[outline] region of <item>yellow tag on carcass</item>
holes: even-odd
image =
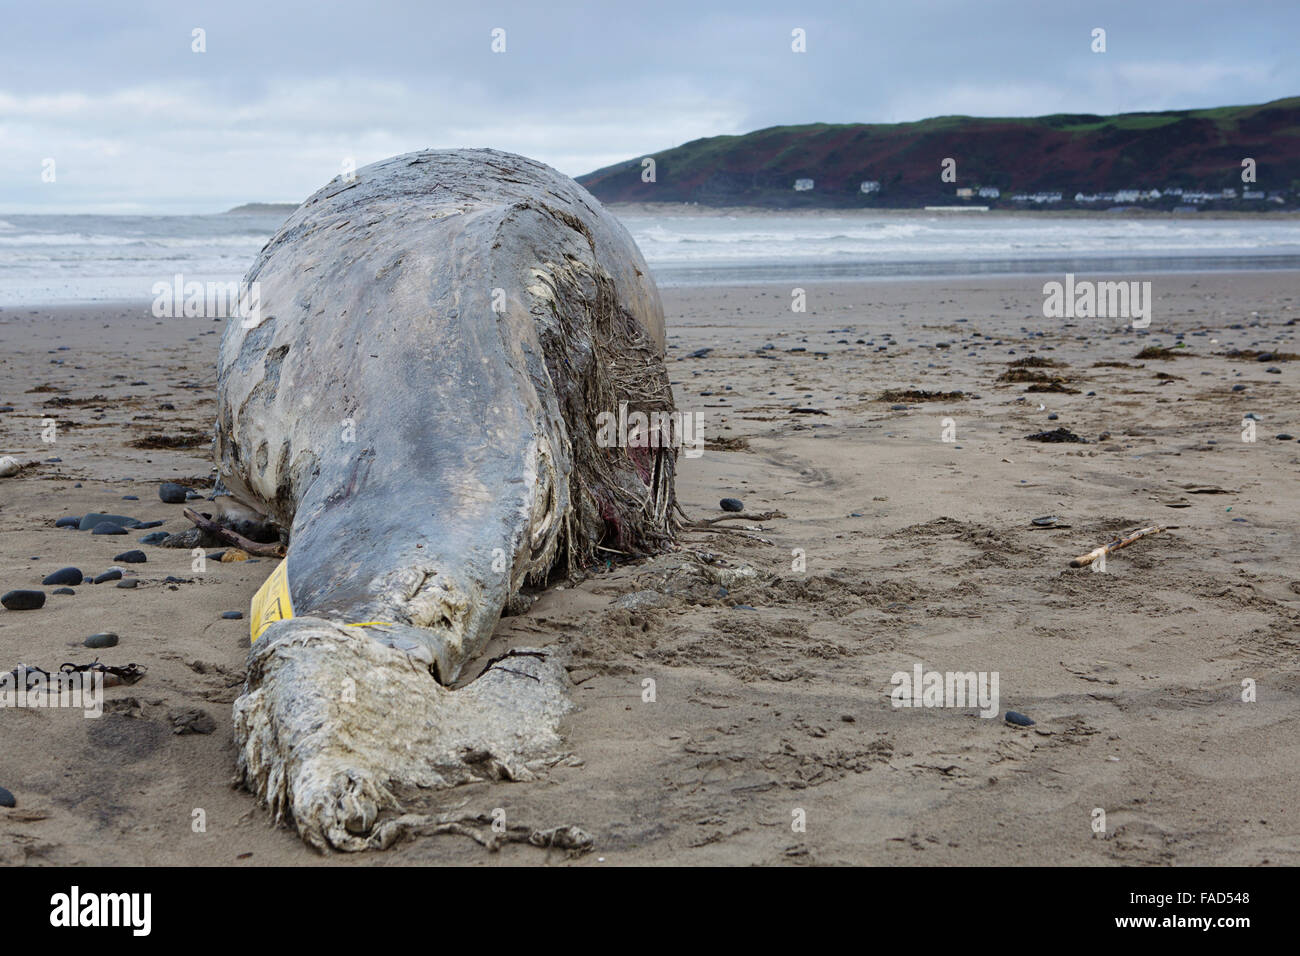
[[[279,563],[253,597],[251,605],[250,636],[250,643],[255,642],[268,627],[277,620],[293,618],[293,609],[287,582],[287,558]]]

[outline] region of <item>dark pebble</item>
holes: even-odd
[[[139,522],[135,519],[127,516],[99,513],[89,513],[82,517],[78,526],[80,530],[93,530],[102,522],[109,522],[124,527],[135,527]]]
[[[16,807],[16,800],[13,794],[5,788],[0,787],[0,807],[11,808]]]
[[[108,571],[104,572],[93,579],[92,584],[98,584],[122,579],[122,571],[119,569],[113,569]]]
[[[744,505],[741,500],[733,498],[724,498],[720,500],[719,505],[722,510],[730,512],[739,512],[744,510]]]
[[[55,527],[78,527],[81,521],[81,516],[66,516],[55,521]]]
[[[1276,440],[1283,441],[1288,441],[1293,440],[1293,436],[1287,433],[1281,433],[1276,436]]]
[[[38,609],[44,605],[46,598],[44,591],[30,590],[12,590],[0,597],[0,605],[9,610],[14,611]]]
[[[243,619],[243,613],[239,611],[228,611],[222,613],[222,619],[237,620]]]
[[[126,495],[128,496],[123,496],[122,500],[129,501],[137,501],[139,500],[138,496],[130,495]]]
[[[133,589],[137,587],[139,583],[137,579],[130,579],[128,580],[124,580],[118,581],[116,587],[124,589]]]
[[[73,567],[65,567],[54,572],[46,576],[42,581],[42,585],[59,585],[80,584],[83,577],[83,574],[80,569]]]
[[[1031,718],[1021,713],[1008,710],[1005,715],[1006,722],[1018,726],[1033,726],[1036,722]]]
[[[1054,421],[1059,419],[1059,415],[1055,413],[1051,413],[1053,414],[1049,414],[1048,419],[1050,421]]]
[[[188,579],[184,579],[171,575],[164,578],[164,583],[191,583]]]
[[[102,649],[114,647],[118,645],[119,641],[118,635],[110,632],[104,632],[91,635],[85,639],[83,643],[85,647],[96,649]]]
[[[147,561],[147,557],[143,551],[137,549],[124,552],[114,557],[114,561],[126,563],[143,563]]]
[[[1232,386],[1232,392],[1238,392],[1245,391],[1247,386],[1240,384]]]
[[[121,526],[110,521],[102,521],[96,525],[92,531],[92,535],[124,535],[128,532]]]
[[[163,520],[155,520],[157,521],[143,522],[137,522],[134,527],[135,530],[143,530],[151,528],[159,527],[165,523]]]
[[[159,496],[162,501],[166,503],[183,503],[186,499],[188,489],[176,483],[170,482],[163,482],[159,488]]]
[[[160,531],[148,534],[139,538],[138,541],[141,543],[153,545],[157,544],[164,540],[169,536],[167,532]]]
[[[62,587],[54,590],[52,593],[58,595],[75,595],[76,592],[71,588],[66,587]]]

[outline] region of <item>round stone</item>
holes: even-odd
[[[39,609],[45,604],[46,596],[43,591],[18,589],[10,591],[0,596],[0,605],[11,611]]]

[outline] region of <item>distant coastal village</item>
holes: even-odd
[[[1196,212],[1203,208],[1260,211],[1261,206],[1286,206],[1291,198],[1286,190],[1237,189],[1229,187],[1216,191],[1189,189],[1175,186],[1147,189],[1134,188],[1090,193],[1076,192],[1071,199],[1061,191],[1014,192],[1003,198],[1001,188],[994,186],[956,187],[953,198],[971,204],[971,209],[989,209],[994,207],[973,205],[975,200],[998,201],[1002,209],[1009,203],[1021,207],[1046,206],[1065,208],[1105,208],[1109,211],[1129,211],[1135,209],[1157,209],[1178,212]],[[879,180],[863,180],[858,191],[865,196],[879,196],[883,189]],[[794,192],[808,193],[816,189],[814,178],[800,177],[793,182]],[[932,209],[959,209],[967,207],[960,203],[950,207],[928,206]]]

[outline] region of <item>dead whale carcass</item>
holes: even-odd
[[[559,746],[555,727],[565,708],[562,667],[542,655],[511,659],[510,669],[492,668],[463,690],[445,690],[485,645],[505,605],[526,582],[542,583],[557,565],[582,565],[603,545],[624,552],[651,552],[669,545],[675,529],[673,438],[659,431],[612,448],[597,432],[601,413],[673,413],[664,359],[663,313],[655,285],[630,235],[584,189],[543,164],[495,150],[422,151],[377,163],[327,185],[298,208],[263,250],[245,280],[256,308],[229,320],[220,350],[217,451],[222,481],[237,498],[256,504],[291,532],[288,554],[256,598],[246,686],[234,709],[242,780],[314,845],[357,849],[371,844],[378,812],[395,804],[393,785],[437,786],[476,778],[486,752],[497,769],[515,775]]]

